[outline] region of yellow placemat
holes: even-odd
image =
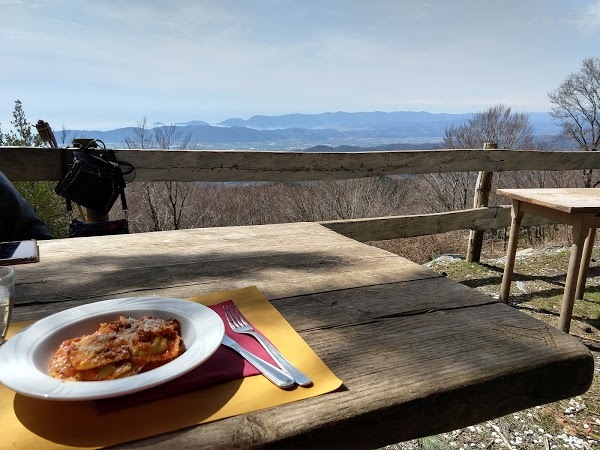
[[[208,306],[230,299],[236,303],[245,316],[277,346],[283,354],[294,355],[293,362],[314,381],[314,386],[287,391],[279,389],[262,376],[255,376],[228,382],[191,392],[109,413],[99,415],[93,401],[70,402],[49,401],[31,398],[17,394],[0,384],[0,439],[4,448],[19,449],[46,448],[97,448],[151,436],[158,434],[304,399],[330,392],[341,386],[342,381],[335,376],[255,286],[236,290],[219,292],[190,299]],[[9,331],[9,336],[24,327],[25,323],[14,323]]]

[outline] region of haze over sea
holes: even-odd
[[[295,150],[330,151],[334,148],[338,151],[357,151],[363,149],[427,149],[436,147],[441,143],[446,128],[466,123],[474,114],[457,114],[398,111],[394,112],[364,112],[352,113],[342,112],[315,114],[290,114],[279,116],[254,116],[248,119],[232,118],[213,125],[200,120],[170,124],[156,123],[144,125],[149,129],[176,126],[179,137],[176,148],[183,139],[189,140],[188,148],[207,149],[270,150]],[[123,148],[125,140],[136,135],[134,126],[107,131],[91,130],[72,130],[55,134],[65,141],[60,144],[69,144],[74,137],[98,138],[112,148]],[[547,140],[558,134],[559,130],[548,113],[529,113],[529,120],[537,139]]]

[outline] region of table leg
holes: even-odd
[[[588,272],[590,260],[591,260],[592,253],[595,240],[596,228],[590,228],[584,246],[581,263],[575,295],[575,299],[583,299]]]
[[[500,302],[508,303],[510,288],[514,266],[520,228],[520,224],[524,214],[520,209],[520,202],[517,200],[513,200],[511,212],[511,225],[506,259],[500,293]]]
[[[581,222],[572,226],[573,243],[572,247],[562,303],[559,324],[559,328],[563,331],[568,333],[574,304],[575,293],[583,250],[584,242],[588,236],[589,228],[584,226]]]

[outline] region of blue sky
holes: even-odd
[[[0,122],[4,131],[8,128],[15,99],[20,99],[31,123],[44,118],[56,130],[62,128],[106,129],[137,124],[145,115],[149,122],[173,123],[198,119],[214,123],[232,117],[248,118],[257,114],[318,113],[332,111],[383,111],[478,112],[501,102],[520,112],[549,111],[548,95],[568,74],[578,71],[584,58],[600,57],[600,0],[439,0],[419,1],[397,0],[160,0],[0,0]]]

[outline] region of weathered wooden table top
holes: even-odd
[[[186,297],[256,285],[344,384],[338,391],[306,400],[198,426],[123,445],[128,448],[247,448],[251,447],[370,448],[455,429],[537,405],[580,394],[588,389],[593,377],[593,357],[577,339],[486,296],[401,257],[342,236],[316,223],[289,224],[199,229],[92,238],[67,239],[40,242],[41,263],[13,266],[16,272],[16,295],[15,320],[37,319],[77,305],[115,297],[151,295]]]
[[[535,189],[498,189],[497,193],[510,198],[570,213],[595,213],[600,212],[600,189],[596,188],[537,188]]]

